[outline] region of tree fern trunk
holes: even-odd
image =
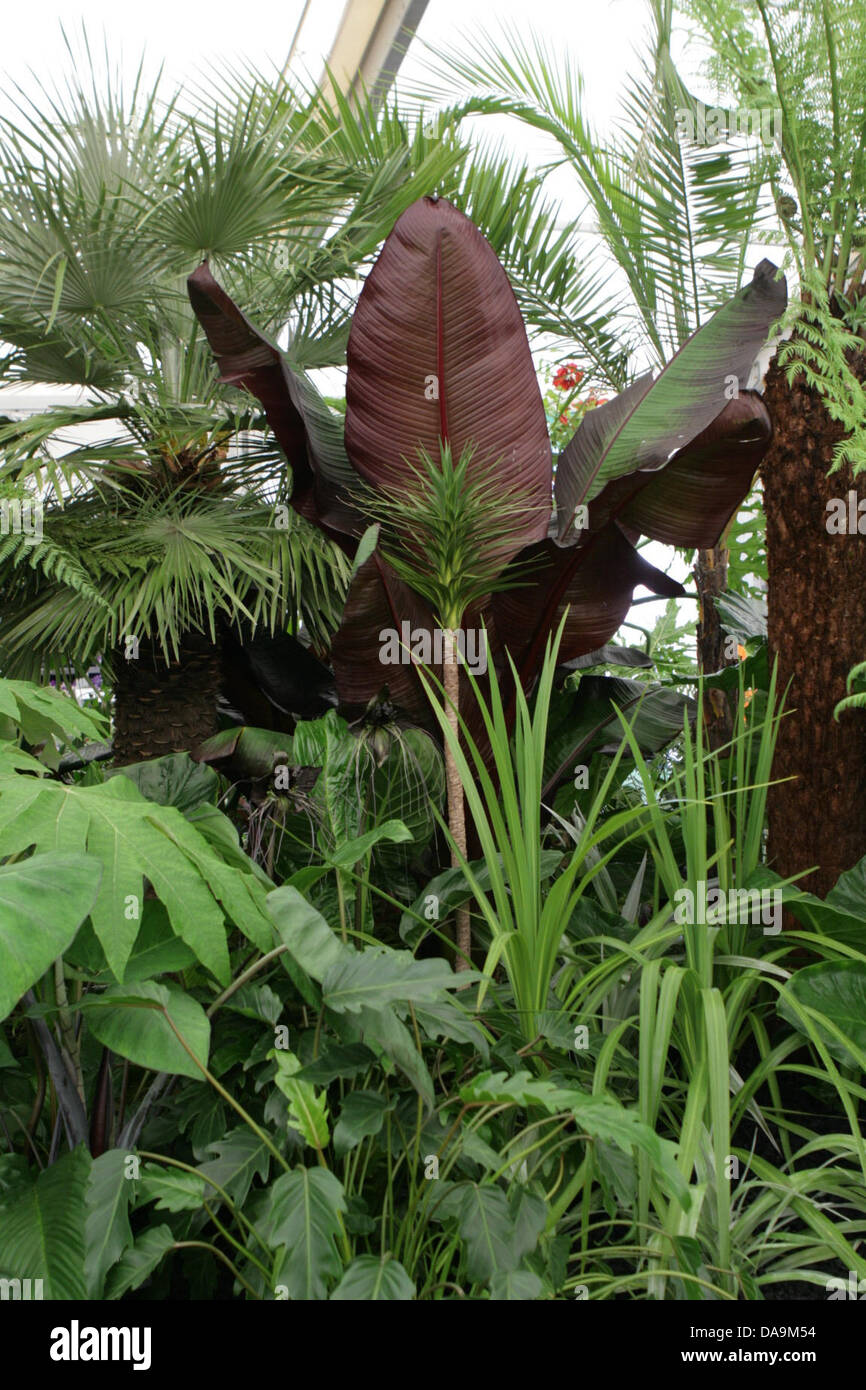
[[[217,731],[217,698],[220,686],[220,647],[201,634],[190,632],[183,635],[178,659],[166,663],[162,652],[151,643],[142,642],[136,659],[125,660],[122,647],[114,663],[114,761],[122,765],[191,749]]]
[[[834,446],[841,437],[840,427],[829,418],[820,397],[799,380],[792,388],[774,361],[767,375],[765,398],[774,423],[774,438],[762,468],[767,527],[770,656],[778,655],[781,691],[791,682],[785,705],[791,712],[781,722],[773,770],[774,778],[797,778],[770,788],[768,803],[770,865],[784,877],[815,867],[802,886],[823,896],[841,874],[866,853],[866,714],[858,710],[834,721],[833,709],[844,693],[849,668],[866,657],[866,535],[828,533],[828,500],[847,499],[850,492],[866,498],[866,477],[855,481],[847,468],[828,476]],[[866,360],[862,356],[850,364],[860,379],[866,378]]]

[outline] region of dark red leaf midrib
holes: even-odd
[[[437,374],[437,387],[439,403],[440,427],[440,438],[445,445],[449,438],[444,371],[444,292],[442,266],[442,241],[443,233],[441,227],[437,233],[436,256],[436,322],[437,344],[436,354]]]

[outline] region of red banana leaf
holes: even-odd
[[[354,315],[348,343],[346,446],[354,466],[371,485],[389,489],[405,487],[411,478],[408,465],[418,466],[419,447],[438,460],[441,440],[450,444],[455,462],[473,445],[469,477],[492,477],[505,500],[519,492],[521,499],[508,542],[490,542],[503,565],[529,543],[546,535],[551,511],[552,459],[543,404],[523,321],[510,283],[492,248],[474,224],[449,202],[425,196],[399,218],[366,281]]]

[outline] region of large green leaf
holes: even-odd
[[[77,734],[99,740],[105,732],[105,720],[101,715],[85,710],[73,699],[48,686],[43,687],[28,681],[0,679],[0,737],[11,737],[16,728],[28,743],[35,746],[54,736],[61,741]],[[10,723],[14,728],[3,728]]]
[[[44,1170],[14,1204],[4,1209],[0,1229],[0,1278],[41,1279],[43,1283],[43,1298],[55,1300],[84,1300],[88,1295],[85,1268],[85,1229],[87,1217],[87,1191],[91,1157],[82,1146]]]
[[[392,1003],[419,1002],[437,998],[444,989],[455,988],[474,977],[456,975],[447,960],[416,960],[410,953],[370,947],[361,952],[351,952],[343,955],[329,966],[322,980],[323,999],[327,1006],[336,1012],[357,1012],[361,1007],[376,1011]]]
[[[137,984],[111,986],[101,994],[88,996],[84,1006],[90,1030],[105,1046],[136,1064],[154,1071],[182,1075],[201,1081],[202,1071],[181,1043],[175,1031],[179,1033],[202,1067],[207,1067],[210,1038],[210,1023],[200,1004],[174,984],[143,981]]]
[[[362,1040],[369,1046],[379,1051],[402,1071],[429,1109],[434,1106],[434,1089],[431,1075],[411,1032],[397,1016],[393,1008],[385,1007],[361,1007],[358,1011],[337,1015],[335,1019],[344,1035],[350,1035],[351,1041]]]
[[[340,1231],[340,1217],[347,1207],[341,1182],[331,1171],[321,1168],[296,1168],[279,1177],[271,1187],[270,1204],[266,1227],[268,1240],[274,1247],[285,1246],[285,1258],[276,1281],[286,1284],[291,1300],[321,1300],[327,1298],[328,1284],[340,1273],[341,1263],[334,1240]]]
[[[400,1262],[387,1254],[382,1256],[368,1255],[358,1256],[347,1268],[339,1284],[331,1296],[331,1301],[412,1301],[415,1296],[415,1286]]]
[[[259,1137],[248,1126],[244,1125],[231,1131],[223,1137],[207,1145],[207,1150],[217,1156],[200,1165],[197,1171],[223,1189],[239,1206],[243,1205],[255,1177],[266,1182],[269,1169],[270,1157],[268,1149]]]
[[[70,786],[57,782],[38,782],[30,777],[0,776],[0,855],[10,855],[35,845],[36,851],[87,852],[102,861],[103,873],[99,895],[91,911],[93,925],[114,974],[121,980],[138,932],[145,878],[165,905],[174,930],[223,984],[230,976],[225,923],[229,917],[261,951],[270,948],[271,932],[265,909],[265,888],[258,875],[227,865],[178,810],[148,802],[127,778],[120,776],[96,786]]]
[[[312,978],[321,982],[329,968],[339,960],[350,955],[349,949],[338,937],[321,914],[293,886],[285,885],[267,895],[267,907],[279,937],[299,966]]]
[[[397,1102],[378,1091],[366,1090],[352,1090],[344,1099],[334,1133],[334,1150],[339,1157],[348,1152],[365,1138],[379,1133],[389,1112]]]
[[[8,1015],[25,992],[71,944],[79,927],[96,900],[102,875],[101,865],[95,857],[76,853],[47,852],[0,867],[0,1020]]]
[[[191,811],[203,803],[215,802],[219,793],[219,779],[215,771],[204,762],[195,762],[186,751],[111,770],[107,777],[123,775],[135,784],[146,799],[163,806],[171,806],[183,812]]]
[[[538,1275],[529,1270],[519,1269],[511,1271],[497,1271],[490,1280],[490,1298],[494,1301],[535,1301],[542,1293],[542,1282]]]
[[[93,1160],[87,1191],[87,1202],[85,1272],[89,1299],[101,1298],[107,1273],[133,1243],[133,1236],[128,1217],[129,1204],[135,1192],[137,1182],[131,1175],[137,1161],[126,1150],[112,1149]]]
[[[467,1272],[473,1281],[489,1282],[496,1273],[507,1273],[516,1270],[525,1256],[534,1249],[546,1219],[546,1206],[539,1198],[526,1194],[520,1202],[510,1202],[505,1192],[497,1186],[463,1182],[448,1192],[436,1214],[443,1218],[456,1217],[459,1232],[463,1241]]]
[[[202,1202],[214,1193],[200,1173],[190,1173],[182,1169],[167,1167],[154,1163],[147,1163],[141,1170],[140,1202],[156,1201],[156,1210],[175,1212],[200,1209]]]
[[[786,910],[806,927],[818,934],[856,948],[862,948],[866,926],[866,857],[842,874],[823,900],[794,884],[787,884],[775,873],[761,865],[748,879],[745,887],[777,891]]]
[[[163,1224],[146,1230],[138,1238],[133,1247],[125,1252],[119,1261],[110,1272],[107,1281],[105,1297],[110,1300],[120,1299],[125,1294],[139,1287],[154,1271],[165,1255],[175,1245],[175,1237],[169,1226]]]
[[[779,1009],[783,1016],[802,1032],[807,1033],[808,1029],[801,1013],[790,1001],[795,1000],[820,1014],[838,1029],[853,1045],[853,1049],[817,1020],[811,1020],[831,1055],[843,1064],[864,1067],[866,1057],[866,962],[859,960],[825,961],[799,969],[779,996]]]

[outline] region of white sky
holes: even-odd
[[[145,50],[153,62],[165,61],[168,75],[181,81],[192,79],[214,61],[248,59],[263,74],[284,64],[303,6],[302,0],[196,0],[149,0],[136,7],[113,0],[37,0],[4,7],[0,66],[6,91],[9,79],[20,83],[32,67],[43,83],[61,72],[67,61],[60,23],[74,36],[84,23],[94,46],[101,46],[104,35],[110,52],[132,74]],[[430,0],[418,35],[435,46],[452,45],[464,30],[490,29],[500,22],[514,25],[524,34],[529,27],[560,49],[567,49],[584,72],[593,113],[601,121],[614,107],[616,93],[648,18],[646,0],[497,0],[494,7],[489,0]],[[344,8],[344,0],[312,0],[297,49],[298,64],[317,76]]]

